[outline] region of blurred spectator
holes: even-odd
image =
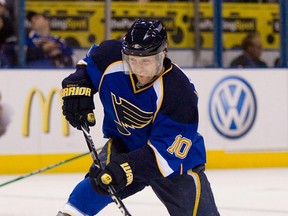
[[[6,0],[0,0],[0,13],[1,17],[2,15],[7,17],[10,16],[9,11],[7,9],[6,4]]]
[[[8,68],[10,65],[7,58],[4,54],[2,50],[0,48],[0,68]]]
[[[280,57],[277,57],[274,61],[274,67],[281,67],[282,66],[280,61]]]
[[[61,38],[57,36],[51,35],[50,28],[50,23],[48,18],[43,14],[37,13],[33,11],[27,13],[27,19],[30,23],[30,30],[28,33],[26,41],[27,48],[26,55],[26,63],[27,67],[35,68],[49,68],[53,67],[59,68],[73,66],[73,50],[67,46],[66,42]]]
[[[8,124],[10,123],[10,119],[9,114],[7,111],[7,109],[8,107],[3,105],[1,101],[2,97],[1,99],[1,91],[0,94],[0,137],[6,132]]]
[[[1,103],[1,91],[0,93],[0,136],[5,133],[5,129],[6,130],[4,126],[2,124],[3,110]]]
[[[243,39],[242,43],[242,47],[243,53],[232,61],[230,65],[232,67],[242,67],[249,68],[247,67],[254,68],[260,68],[267,67],[266,63],[260,59],[260,57],[263,51],[262,43],[260,35],[257,33],[250,33]]]
[[[14,51],[16,40],[13,22],[11,18],[10,14],[6,6],[6,1],[4,0],[0,0],[0,67],[9,67],[13,65],[17,64],[17,58],[15,58]],[[13,52],[11,55],[8,53]]]
[[[274,62],[274,67],[280,67],[280,59],[281,58],[277,57]]]

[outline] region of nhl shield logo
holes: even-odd
[[[238,138],[246,134],[250,130],[254,123],[256,116],[257,108],[257,104],[255,95],[250,85],[242,78],[235,76],[229,76],[219,81],[214,88],[210,97],[209,104],[209,113],[210,119],[215,129],[222,135],[227,138],[233,139]]]

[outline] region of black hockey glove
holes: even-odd
[[[63,104],[62,108],[63,114],[66,118],[69,123],[74,127],[78,129],[81,129],[80,117],[83,117],[85,122],[89,126],[95,126],[95,119],[93,111],[95,108],[94,104],[93,97],[96,91],[95,91],[87,77],[84,76],[83,70],[70,75],[62,81],[62,94]]]
[[[103,195],[108,195],[108,185],[113,185],[116,191],[118,191],[129,185],[133,182],[133,174],[134,162],[130,160],[127,154],[121,154],[117,156],[106,166],[105,170],[101,170],[94,165],[91,166],[89,173],[90,181],[92,185],[96,192]]]

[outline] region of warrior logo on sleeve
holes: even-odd
[[[120,97],[119,98],[119,102],[117,101],[116,96],[112,93],[111,92],[112,101],[116,116],[117,120],[114,121],[117,123],[117,128],[120,133],[124,135],[128,136],[131,134],[128,129],[129,128],[133,129],[138,128],[142,128],[149,124],[152,120],[153,116],[153,112],[146,112],[140,109],[126,100]]]

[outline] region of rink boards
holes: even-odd
[[[199,115],[200,119],[199,132],[204,136],[207,150],[207,168],[280,167],[288,167],[288,69],[183,69],[194,84],[199,94]],[[81,132],[69,126],[61,113],[61,97],[60,92],[62,79],[74,70],[2,70],[0,72],[0,86],[2,113],[0,123],[5,126],[6,132],[0,136],[0,174],[21,173],[27,173],[70,158],[88,151],[84,138]],[[82,172],[88,169],[92,158],[88,155],[52,169],[51,172]],[[101,123],[103,118],[102,109],[98,96],[95,95],[97,124],[91,131],[96,147],[101,147],[107,141],[102,138]]]

